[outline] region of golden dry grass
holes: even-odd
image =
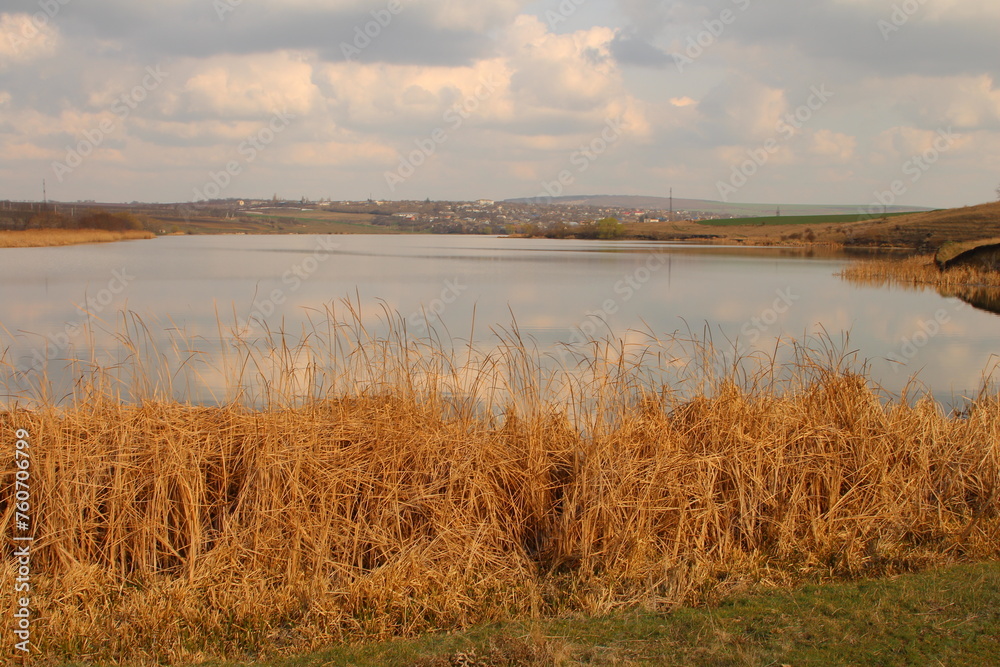
[[[0,248],[46,247],[109,242],[155,238],[155,233],[139,230],[115,231],[88,229],[35,229],[19,231],[0,231]]]
[[[42,404],[0,412],[0,430],[10,444],[17,428],[31,432],[32,513],[36,535],[32,563],[35,661],[96,660],[136,663],[184,663],[217,656],[235,660],[314,649],[330,642],[398,636],[498,619],[575,612],[598,613],[629,605],[661,608],[710,599],[747,584],[791,582],[805,577],[895,573],[958,560],[1000,557],[1000,402],[986,393],[961,416],[947,415],[930,399],[886,404],[864,378],[836,359],[806,350],[789,367],[718,378],[699,370],[702,391],[683,397],[654,379],[655,353],[633,354],[609,341],[595,342],[576,367],[583,375],[561,384],[513,328],[495,351],[480,355],[427,341],[417,344],[397,329],[381,338],[356,325],[350,337],[337,330],[290,349],[281,335],[268,337],[269,357],[235,340],[238,353],[225,362],[235,398],[215,407],[184,405],[152,391],[139,402],[122,403],[114,370],[98,369],[83,378],[66,405],[40,397]],[[15,464],[6,458],[0,501],[3,525],[12,525]],[[249,368],[268,381],[254,408],[240,391]],[[0,589],[13,591],[17,568],[8,557],[0,574]],[[4,623],[0,641],[13,645],[12,624]],[[291,368],[310,349],[308,369]],[[7,595],[3,614],[13,617],[13,595]]]
[[[840,275],[848,281],[874,286],[897,285],[907,287],[960,287],[989,286],[1000,287],[1000,273],[969,266],[958,266],[940,271],[935,264],[932,256],[921,255],[900,260],[886,259],[862,260],[850,264]]]

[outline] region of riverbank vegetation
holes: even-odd
[[[110,212],[98,209],[83,210],[77,215],[75,209],[71,207],[71,214],[60,212],[49,206],[39,205],[37,211],[23,209],[3,211],[5,221],[11,225],[9,229],[0,230],[0,248],[46,247],[154,238],[154,233],[146,229],[143,219],[126,211]]]
[[[221,337],[224,354],[209,368],[175,346],[181,368],[163,368],[150,325],[127,315],[115,337],[133,354],[101,368],[93,355],[76,364],[70,391],[54,391],[44,371],[27,378],[8,357],[0,357],[9,408],[0,414],[0,433],[26,431],[30,442],[32,634],[38,663],[74,660],[178,664],[219,657],[235,661],[315,650],[336,642],[383,639],[504,620],[604,614],[633,606],[658,611],[720,599],[734,591],[821,579],[899,574],[941,565],[1000,558],[1000,399],[987,391],[952,414],[929,398],[886,399],[865,377],[865,369],[827,344],[791,345],[787,363],[764,358],[724,364],[706,343],[691,340],[595,341],[557,360],[546,358],[512,327],[496,330],[497,345],[487,348],[407,335],[400,316],[387,312],[378,330],[349,303],[344,320],[331,310],[324,321],[294,340],[279,332],[248,341],[245,329]],[[185,399],[185,372],[222,382],[213,405],[194,405]],[[0,489],[0,516],[13,526],[17,466],[9,456]],[[0,587],[14,591],[17,563],[4,560]],[[3,624],[0,639],[13,646],[13,625]],[[5,597],[8,619],[15,613],[14,595]]]
[[[103,229],[30,229],[22,231],[0,231],[0,248],[16,248],[61,246],[94,243],[98,243],[155,238],[155,234],[147,231],[135,230],[111,231]]]
[[[939,269],[931,255],[920,255],[902,259],[881,259],[863,260],[852,263],[840,273],[843,278],[850,281],[875,286],[895,285],[907,287],[1000,287],[1000,272],[991,269],[969,265],[954,266],[946,269]]]
[[[586,222],[569,224],[560,222],[542,226],[535,224],[520,225],[516,235],[532,238],[610,240],[619,239],[625,235],[625,226],[613,217],[606,217],[599,220]]]

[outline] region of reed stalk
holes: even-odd
[[[38,645],[28,662],[79,660],[182,664],[213,658],[239,660],[311,650],[332,642],[401,636],[493,620],[574,612],[598,614],[631,604],[663,609],[716,598],[741,587],[784,584],[805,578],[893,574],[957,561],[1000,557],[1000,401],[986,391],[961,414],[947,414],[929,398],[888,401],[857,367],[828,346],[796,346],[789,362],[713,366],[710,345],[698,340],[595,341],[554,364],[513,326],[493,331],[498,344],[484,351],[469,341],[410,337],[400,316],[384,308],[377,332],[354,302],[321,313],[303,333],[227,331],[211,364],[180,343],[153,345],[153,328],[130,313],[121,317],[118,334],[131,355],[114,367],[80,363],[72,393],[42,392],[48,380],[37,377],[29,393],[16,393],[7,359],[8,408],[0,414],[0,429],[9,445],[17,428],[30,432],[32,463],[32,635]],[[212,405],[184,401],[185,375],[222,382]],[[6,527],[14,518],[14,459],[4,456],[0,511]],[[13,591],[18,567],[9,555],[0,571],[0,590]],[[14,643],[11,623],[3,623],[0,637],[7,647]],[[4,595],[5,616],[12,618],[14,595]]]

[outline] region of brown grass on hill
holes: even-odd
[[[839,274],[848,281],[874,286],[895,285],[907,287],[937,287],[948,288],[978,286],[993,286],[1000,287],[1000,272],[993,271],[967,266],[958,266],[943,270],[938,269],[932,256],[922,255],[899,260],[887,259],[864,260],[853,262]]]
[[[1000,202],[991,202],[974,206],[908,214],[902,216],[865,220],[841,226],[840,232],[844,234],[844,245],[880,246],[918,249],[923,252],[940,247],[946,243],[962,243],[1000,236]]]
[[[0,231],[0,248],[44,247],[107,242],[156,238],[152,232],[135,230],[121,231],[113,231],[89,229],[33,229],[20,231]]]
[[[562,386],[515,333],[488,355],[415,343],[398,330],[385,337],[369,336],[359,324],[350,337],[337,330],[290,350],[283,337],[267,340],[278,374],[258,408],[237,400],[213,407],[192,406],[152,395],[132,405],[120,402],[115,368],[82,376],[75,399],[0,412],[0,430],[9,445],[17,428],[30,432],[32,545],[31,590],[35,661],[191,662],[214,656],[235,660],[314,649],[328,642],[403,635],[503,618],[575,611],[598,613],[629,604],[663,608],[716,596],[749,582],[786,583],[807,575],[840,576],[900,572],[956,559],[1000,558],[1000,401],[984,394],[962,417],[948,416],[930,399],[885,404],[861,375],[806,351],[787,369],[763,368],[759,376],[702,377],[704,391],[684,398],[651,378],[657,352],[632,354],[610,342],[597,342],[579,367],[585,378]],[[264,357],[242,346],[228,377],[236,395],[252,368],[273,379]],[[15,462],[4,463],[0,510],[4,525],[13,526]],[[13,592],[18,564],[8,556],[0,573],[0,589]],[[305,381],[290,365],[311,349]],[[0,638],[8,648],[14,642],[11,623],[3,623]],[[4,615],[12,619],[15,595],[4,596]],[[283,394],[281,387],[309,387],[298,395]],[[784,370],[782,383],[762,382]]]

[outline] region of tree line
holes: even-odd
[[[71,216],[55,210],[46,209],[43,205],[42,210],[0,210],[0,227],[12,230],[47,229],[95,229],[113,231],[144,230],[145,226],[139,217],[126,211],[112,213],[105,210],[89,210],[78,216]]]
[[[617,218],[608,217],[599,220],[572,225],[562,222],[553,222],[544,226],[534,223],[527,225],[523,232],[527,236],[534,237],[557,238],[596,239],[610,240],[620,238],[625,235],[625,227]]]

